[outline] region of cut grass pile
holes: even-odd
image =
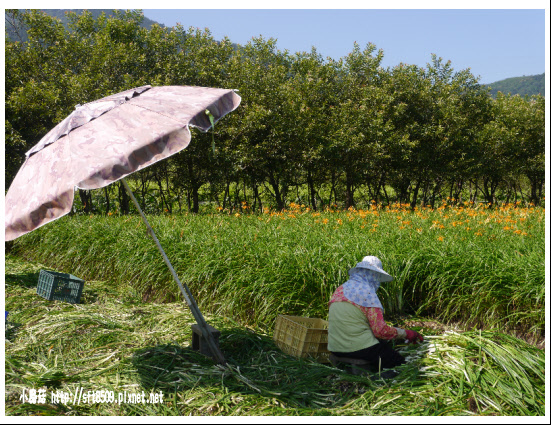
[[[225,368],[190,349],[192,317],[188,308],[179,302],[160,304],[142,301],[138,293],[109,281],[86,281],[80,305],[46,300],[35,294],[39,270],[47,267],[7,255],[6,260],[6,307],[9,317],[6,333],[5,371],[6,385],[5,402],[7,415],[471,415],[541,415],[545,413],[544,353],[521,340],[494,331],[457,333],[451,332],[428,335],[428,330],[416,328],[427,336],[426,343],[416,346],[397,346],[410,361],[397,369],[400,373],[395,379],[386,381],[376,376],[353,376],[331,366],[294,358],[284,354],[273,344],[270,334],[256,327],[246,327],[227,317],[206,314],[207,321],[221,331],[220,346],[228,362]],[[163,401],[152,403],[116,403],[112,401],[74,403],[74,396],[91,391],[121,394],[163,394]],[[31,389],[45,395],[45,402],[36,403],[20,400],[23,393],[29,394]],[[52,404],[51,394],[69,394],[69,400]]]
[[[327,303],[334,289],[348,278],[347,271],[366,255],[375,255],[382,259],[384,268],[395,277],[394,281],[381,286],[380,293],[387,317],[413,313],[437,318],[445,322],[462,322],[467,329],[490,329],[521,333],[537,339],[543,338],[545,325],[544,208],[523,208],[507,205],[490,209],[482,207],[443,207],[433,210],[424,208],[411,212],[408,206],[394,206],[384,209],[314,212],[294,204],[289,211],[260,214],[153,216],[150,220],[180,279],[188,285],[203,311],[230,317],[242,323],[271,328],[278,314],[326,317]],[[78,216],[62,218],[16,240],[12,252],[90,280],[104,280],[136,291],[143,300],[172,302],[180,298],[178,289],[152,240],[146,234],[145,227],[139,216]]]

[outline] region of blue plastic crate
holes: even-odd
[[[73,303],[79,303],[82,293],[84,284],[84,280],[69,274],[44,270],[40,270],[37,288],[37,294],[42,297],[50,301],[55,300]]]

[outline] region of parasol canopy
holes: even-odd
[[[232,90],[215,88],[182,86],[143,86],[119,93],[82,105],[77,105],[74,111],[41,139],[39,143],[27,152],[25,161],[12,183],[5,197],[5,241],[15,239],[70,212],[73,202],[75,188],[86,189],[99,189],[116,181],[121,180],[144,221],[165,262],[191,310],[214,358],[223,365],[225,360],[187,285],[181,283],[124,177],[172,155],[187,147],[191,139],[190,127],[196,127],[205,133],[218,120],[239,106],[241,98]]]
[[[179,86],[164,86],[158,87],[145,86],[129,90],[82,105],[78,105],[70,115],[44,136],[39,143],[27,152],[25,161],[12,183],[5,198],[5,241],[12,240],[70,212],[73,202],[75,188],[86,189],[98,189],[176,153],[187,147],[191,140],[190,127],[196,127],[205,132],[211,127],[211,120],[205,111],[209,111],[215,122],[236,108],[240,102],[240,98],[233,90],[201,87]]]

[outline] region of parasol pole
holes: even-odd
[[[187,285],[181,282],[176,273],[164,251],[153,230],[141,209],[134,195],[124,177],[121,180],[125,188],[128,193],[146,225],[149,234],[150,234],[158,248],[174,279],[178,285],[203,335],[209,346],[211,352],[214,356],[216,361],[221,364],[225,364],[226,363],[223,355],[215,341],[214,337],[208,328],[207,324],[202,314]]]

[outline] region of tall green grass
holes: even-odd
[[[503,208],[499,209],[447,208],[411,212],[399,207],[388,210],[351,211],[313,213],[297,206],[292,211],[258,215],[228,215],[222,214],[149,217],[154,229],[181,280],[189,286],[202,310],[231,317],[244,323],[260,325],[271,328],[278,313],[325,317],[331,293],[348,278],[348,270],[366,255],[377,255],[396,280],[381,286],[380,294],[388,317],[411,313],[430,315],[445,321],[459,321],[472,328],[509,330],[542,337],[544,329],[544,209]],[[80,216],[63,218],[14,241],[14,252],[87,279],[109,280],[114,285],[130,288],[148,301],[173,301],[180,298],[178,289],[139,217]]]

